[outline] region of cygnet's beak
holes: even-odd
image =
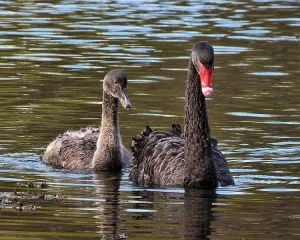
[[[127,94],[123,93],[121,97],[119,98],[120,102],[124,108],[128,110],[129,109],[131,108],[131,104],[128,98]]]

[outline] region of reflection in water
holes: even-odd
[[[119,200],[120,193],[119,186],[120,188],[121,175],[123,175],[119,172],[114,172],[104,171],[96,173],[93,177],[93,181],[96,185],[95,190],[95,194],[98,198],[103,200],[103,202],[95,202],[96,207],[99,211],[99,215],[94,216],[97,220],[99,230],[97,231],[103,236],[100,238],[104,240],[109,239],[120,239],[126,236],[124,231],[121,230],[120,208],[120,198]]]
[[[173,236],[172,239],[198,240],[203,239],[209,239],[211,235],[211,223],[214,219],[212,210],[213,204],[216,200],[216,193],[214,190],[188,189],[183,190],[185,194],[182,194],[182,190],[167,191],[156,189],[158,190],[151,191],[133,192],[135,201],[129,212],[134,213],[133,217],[134,221],[133,224],[135,231],[140,233],[141,239],[154,234],[162,236],[162,239],[168,239],[168,237]],[[160,223],[154,225],[151,223]]]
[[[32,213],[24,211],[21,218],[16,218],[15,209],[1,208],[0,213],[0,234],[3,239],[99,239],[101,235],[107,239],[125,235],[129,239],[182,240],[185,232],[196,238],[229,239],[299,239],[299,194],[300,132],[299,29],[299,0],[279,1],[248,0],[238,1],[188,0],[184,1],[154,0],[129,1],[125,0],[103,1],[91,0],[21,1],[0,1],[0,155],[0,200],[12,195],[17,182],[48,182],[50,191],[58,192],[64,196],[63,202],[41,202],[38,209]],[[142,189],[132,185],[125,170],[120,183],[117,176],[96,176],[89,172],[73,172],[51,168],[41,163],[38,157],[48,142],[60,133],[85,126],[98,126],[100,119],[102,89],[98,82],[110,69],[123,68],[130,79],[129,94],[134,107],[131,112],[120,111],[122,141],[129,147],[132,137],[147,124],[161,130],[175,122],[182,124],[187,55],[192,45],[199,40],[207,40],[215,46],[216,66],[214,77],[215,95],[207,101],[209,119],[212,135],[218,138],[220,147],[229,163],[237,185],[233,188],[217,188],[218,199],[204,193],[190,192],[184,193],[182,189]],[[191,225],[183,226],[184,221],[188,216]],[[184,213],[197,210],[199,214]],[[257,232],[257,226],[265,230]]]
[[[212,205],[215,200],[216,195],[215,191],[207,191],[195,189],[185,189],[184,200],[184,234],[185,240],[200,240],[209,239],[211,232],[210,222],[211,222],[213,218],[212,211]]]

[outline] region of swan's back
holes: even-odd
[[[63,134],[59,135],[56,139],[49,144],[42,157],[42,160],[47,164],[59,167],[71,169],[87,169],[91,168],[93,155],[96,149],[96,145],[100,130],[99,128],[87,127],[88,128],[83,128],[77,131],[68,131]]]
[[[134,166],[129,177],[136,183],[146,185],[153,184],[162,186],[175,185],[182,185],[184,178],[184,139],[182,139],[176,129],[172,128],[171,132],[152,131],[147,125],[140,135],[133,139],[132,145],[133,161]]]
[[[173,125],[170,133],[166,132],[152,131],[147,125],[140,135],[133,139],[132,149],[133,155],[133,162],[134,166],[129,177],[136,183],[141,184],[151,184],[163,186],[184,186],[184,171],[185,163],[184,146],[185,140],[181,135],[180,126],[176,125]],[[212,144],[212,156],[215,166],[217,178],[220,186],[229,185],[234,185],[234,181],[229,170],[227,162],[222,154],[215,145]]]

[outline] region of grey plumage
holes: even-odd
[[[60,135],[53,141],[49,144],[41,159],[47,164],[63,168],[74,169],[114,170],[119,170],[124,167],[129,166],[131,162],[131,153],[126,149],[122,143],[119,129],[118,106],[118,100],[120,101],[124,108],[128,109],[131,106],[127,96],[127,77],[123,71],[119,70],[112,70],[105,76],[103,84],[102,124],[100,128],[89,127],[81,129],[77,131],[68,131]]]
[[[229,170],[228,165],[222,153],[218,150],[217,141],[210,136],[210,131],[206,111],[205,97],[201,90],[202,84],[201,73],[204,78],[210,79],[213,68],[214,57],[212,46],[206,42],[197,42],[193,47],[190,59],[189,68],[186,87],[185,102],[184,134],[181,134],[181,127],[177,124],[173,124],[170,132],[153,131],[150,127],[146,126],[140,135],[134,138],[132,142],[133,164],[134,166],[130,174],[130,178],[136,183],[145,185],[149,184],[153,184],[161,186],[175,186],[194,187],[208,189],[213,189],[218,186],[234,185],[234,181]],[[205,90],[210,89],[206,86]],[[211,72],[209,77],[209,70]]]

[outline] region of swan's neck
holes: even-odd
[[[121,141],[119,129],[118,104],[118,99],[117,99],[103,91],[102,117],[101,128],[99,137],[97,143],[97,148],[94,154],[92,166],[94,170],[118,170],[122,168],[121,163],[122,156],[121,149]]]
[[[217,183],[214,164],[211,156],[212,152],[210,140],[210,132],[206,110],[205,98],[202,92],[200,78],[190,58],[188,75],[185,96],[185,115],[184,119],[185,151],[185,186],[204,188],[208,188],[211,189],[216,187]]]
[[[105,92],[103,92],[103,96],[102,113],[102,121],[101,126],[104,127],[104,126],[109,128],[110,129],[115,131],[109,131],[111,132],[113,136],[115,136],[114,132],[119,133],[119,126],[118,107],[118,99],[110,95]]]

